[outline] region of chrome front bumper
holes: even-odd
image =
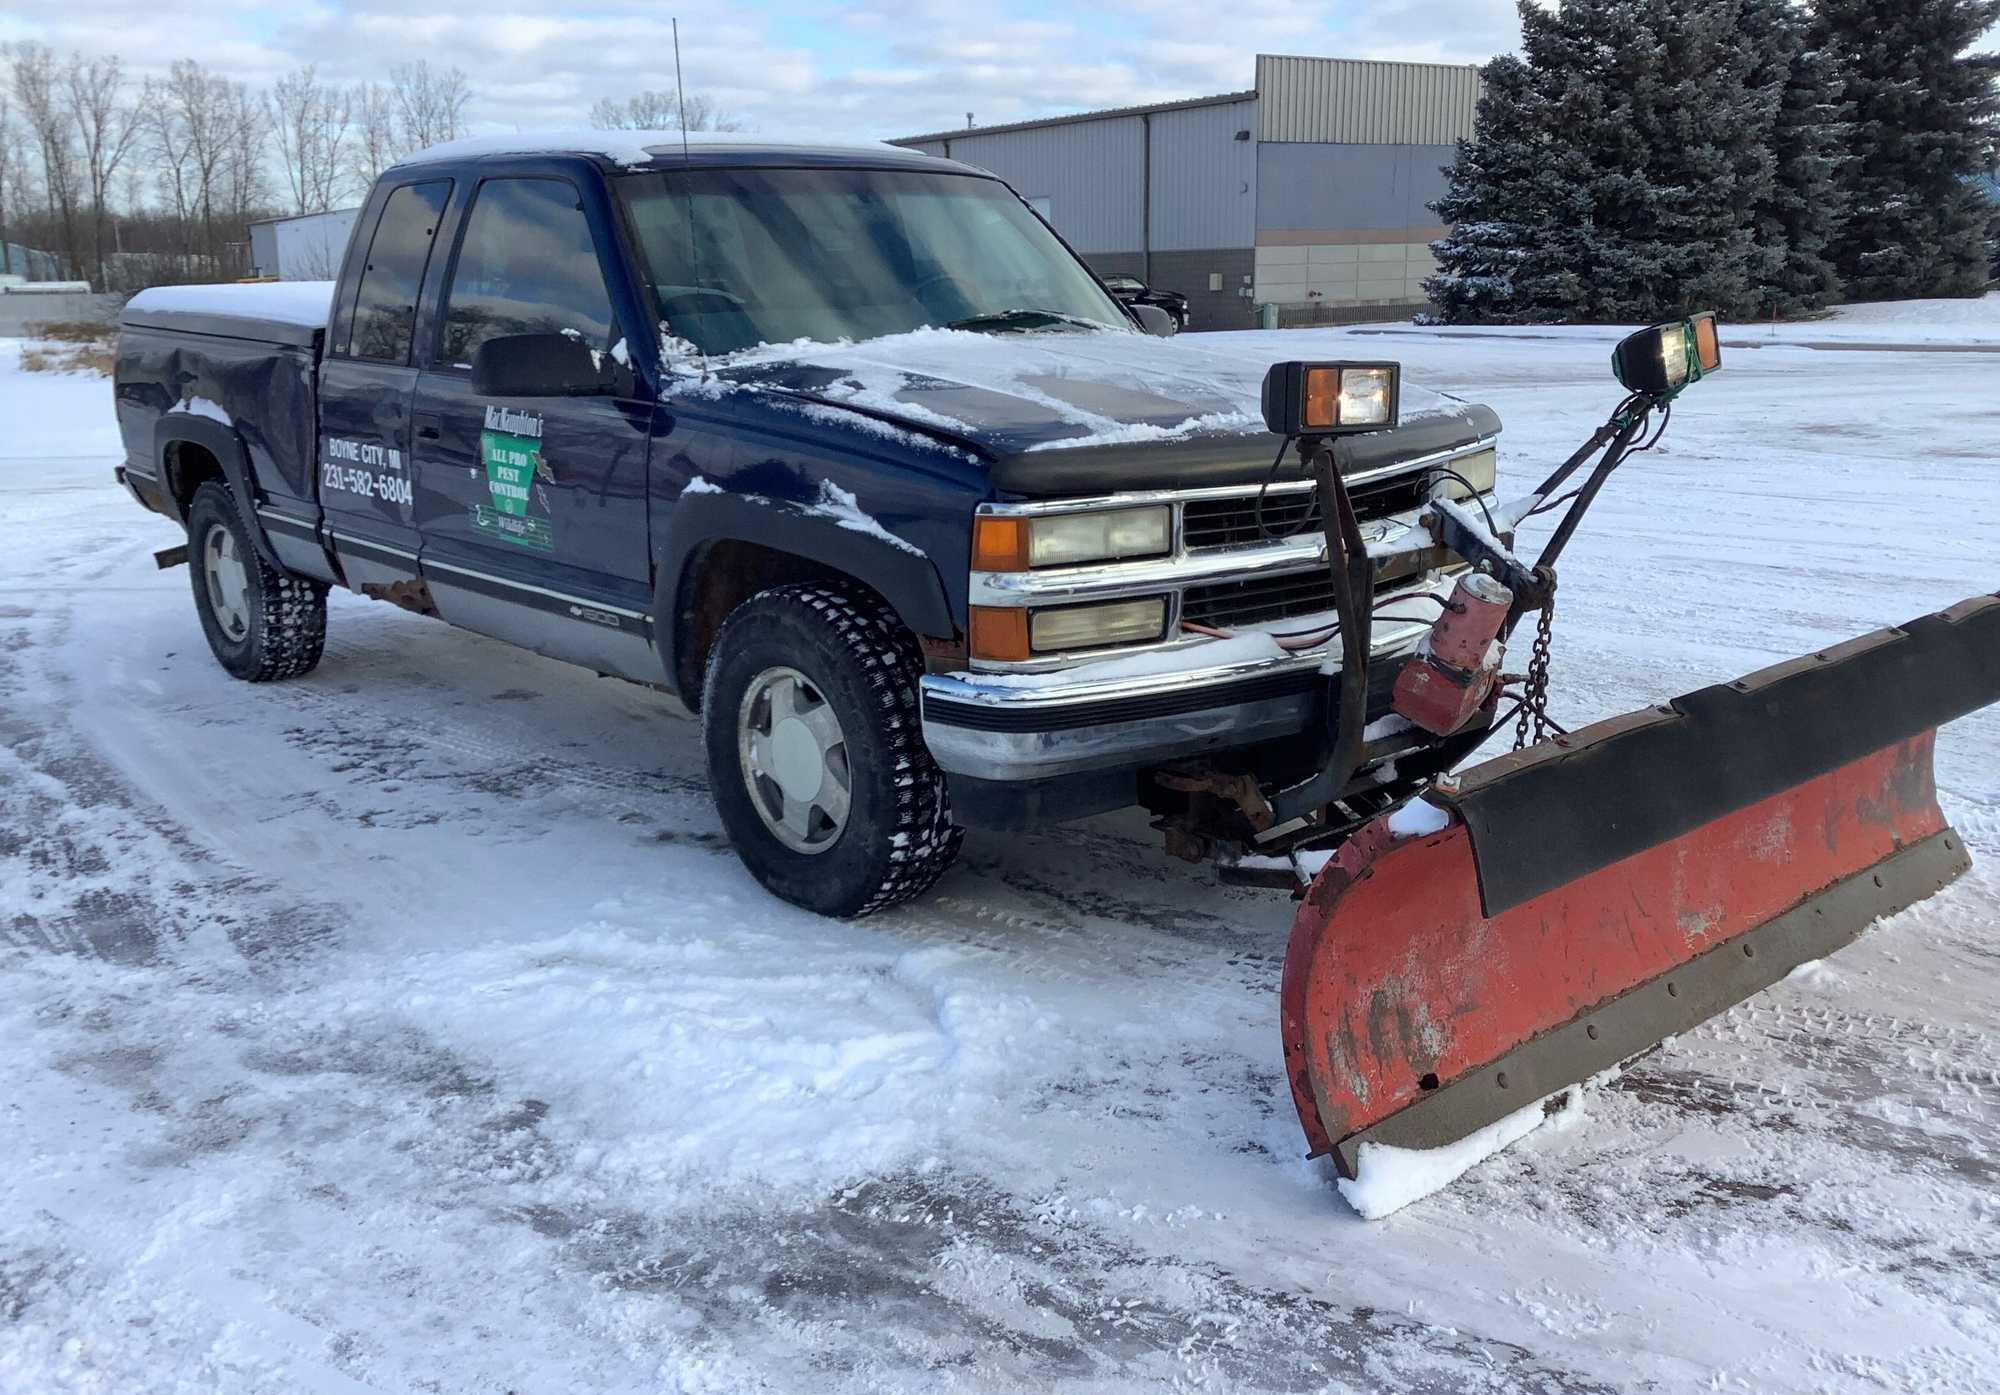
[[[993,781],[1028,781],[1092,770],[1147,765],[1305,732],[1327,691],[1324,648],[1300,655],[1264,655],[1240,661],[1201,666],[1201,645],[1178,651],[1179,667],[1140,675],[1091,677],[1091,669],[1115,668],[1113,664],[1088,665],[1049,675],[929,674],[921,682],[923,734],[934,759],[946,772]],[[1375,660],[1399,660],[1413,652],[1430,627],[1428,621],[1378,620],[1371,652]],[[1380,675],[1387,679],[1400,664],[1384,662]]]

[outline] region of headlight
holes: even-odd
[[[1474,453],[1453,458],[1445,466],[1462,480],[1440,473],[1433,476],[1435,483],[1432,496],[1453,499],[1466,499],[1473,493],[1485,494],[1493,491],[1497,483],[1497,451],[1491,447]]]
[[[984,571],[1012,571],[1159,556],[1170,550],[1171,512],[1162,506],[1033,517],[982,515],[975,520],[973,568]]]
[[[1032,649],[1040,654],[1159,640],[1165,625],[1165,599],[1156,597],[1139,600],[1038,610],[1033,613],[1030,628]]]

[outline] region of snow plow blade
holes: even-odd
[[[1478,765],[1436,796],[1443,816],[1380,818],[1350,840],[1317,877],[1295,919],[1284,970],[1281,1013],[1287,1072],[1312,1156],[1333,1152],[1342,1176],[1355,1177],[1365,1143],[1426,1150],[1446,1146],[1692,1027],[1854,939],[1873,921],[1937,893],[1971,865],[1937,803],[1932,769],[1935,727],[2000,700],[2000,596],[1988,596]]]

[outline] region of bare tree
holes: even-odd
[[[196,250],[200,256],[213,256],[215,249],[215,221],[219,176],[231,145],[230,114],[232,86],[227,80],[209,75],[197,60],[183,59],[174,62],[160,92],[166,106],[165,118],[172,122],[182,151],[182,166],[186,189],[186,213],[192,223],[198,223],[201,233]]]
[[[19,173],[19,138],[12,105],[4,93],[0,93],[0,276],[13,274],[13,258],[8,229],[8,213],[10,206],[17,205],[22,193]]]
[[[396,97],[391,90],[373,82],[356,84],[349,95],[350,107],[355,128],[355,138],[350,148],[350,173],[364,195],[383,171],[409,151],[398,133]]]
[[[85,61],[80,55],[73,57],[66,72],[70,110],[79,133],[92,217],[94,270],[99,289],[105,286],[106,229],[109,223],[112,183],[140,133],[137,110],[121,100],[125,84],[120,58],[116,56]]]
[[[712,98],[700,93],[688,94],[685,103],[684,121],[682,104],[673,92],[647,89],[622,101],[601,99],[593,105],[589,117],[592,126],[601,129],[650,129],[729,132],[742,129],[742,123],[734,117],[726,115]]]
[[[171,82],[148,79],[142,90],[140,104],[147,148],[160,197],[170,210],[184,240],[190,225],[192,206],[192,184],[187,135]]]
[[[219,167],[219,197],[233,224],[240,223],[265,202],[266,178],[266,147],[271,125],[264,103],[243,83],[224,81],[219,99],[222,113],[223,151]],[[328,179],[338,180],[337,163],[329,162]]]
[[[317,80],[313,64],[279,78],[267,99],[270,121],[295,213],[324,212],[331,208],[345,169],[345,150],[351,122],[350,95]]]
[[[13,46],[8,58],[14,91],[33,143],[40,158],[44,194],[52,221],[58,226],[70,275],[80,266],[76,224],[78,183],[72,116],[67,104],[67,85],[52,52],[44,45],[25,41]]]
[[[424,58],[390,67],[390,80],[401,130],[408,146],[413,150],[460,138],[464,133],[463,113],[471,97],[465,73],[457,67],[434,70]]]

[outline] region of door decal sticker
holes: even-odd
[[[471,505],[472,526],[496,538],[542,551],[553,550],[553,534],[546,494],[537,487],[536,476],[553,477],[542,457],[543,418],[537,413],[486,406],[481,441],[481,453],[491,502]]]

